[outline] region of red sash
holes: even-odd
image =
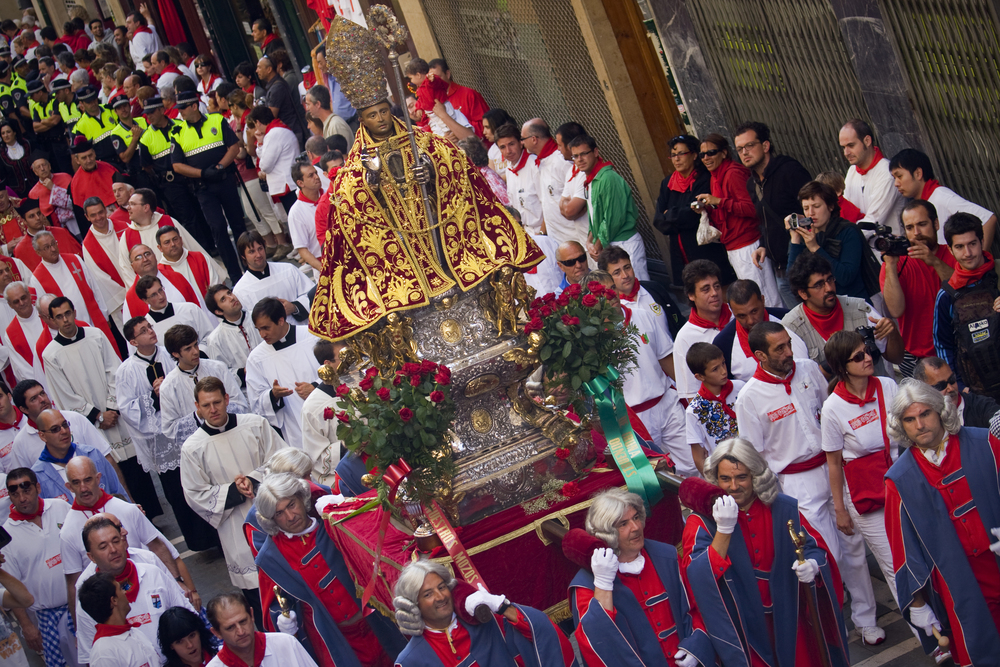
[[[210,286],[209,282],[210,278],[210,274],[206,259],[200,252],[194,251],[188,251],[188,263],[200,293],[204,295]]]
[[[89,230],[82,244],[84,249],[98,268],[120,286],[125,287],[124,281],[121,276],[116,263],[108,256],[106,251],[94,234],[92,230]],[[119,222],[112,220],[115,230],[119,237],[125,227],[119,228]]]
[[[863,405],[869,402],[873,387],[877,397],[880,423],[884,444],[884,449],[853,460],[844,462],[844,473],[851,500],[859,514],[865,514],[880,510],[885,506],[885,485],[884,478],[891,464],[890,443],[886,430],[885,406],[881,382],[872,376],[869,380],[865,399],[859,399],[851,395],[852,403]],[[840,390],[844,383],[840,381],[835,390],[838,396],[844,397]]]
[[[781,471],[780,474],[792,474],[810,471],[819,467],[826,463],[826,452],[822,452],[811,458],[801,462],[791,464]]]
[[[186,301],[200,307],[202,307],[194,290],[185,277],[168,266],[159,265],[160,276],[167,279],[183,296]],[[137,296],[135,288],[139,278],[138,275],[126,295],[126,300],[128,304],[130,317],[145,316],[149,310],[148,304]]]
[[[81,294],[93,325],[102,331],[106,336],[117,354],[121,357],[121,353],[111,332],[106,317],[101,311],[97,303],[92,289],[83,276],[83,268],[81,260],[76,255],[66,254],[60,254],[61,258],[66,262]],[[33,274],[49,294],[63,295],[62,290],[48,269],[45,262],[40,262]]]
[[[0,255],[0,261],[6,263],[10,269],[13,275],[15,281],[23,281],[24,279],[21,275],[19,270],[17,266],[17,262],[12,257],[4,256]]]
[[[19,320],[16,316],[7,327],[6,332],[15,351],[29,364],[33,364],[34,357]],[[43,327],[43,333],[47,333],[47,327]]]
[[[126,250],[130,252],[134,246],[143,243],[140,232],[133,227],[134,223],[129,223],[124,230],[124,234],[126,241]],[[173,219],[165,215],[161,215],[155,224],[160,228],[170,225],[174,225]]]

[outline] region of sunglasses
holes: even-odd
[[[699,152],[698,155],[699,158],[712,157],[722,152],[722,149],[711,149],[713,150]]]
[[[48,429],[38,429],[39,431],[43,431],[54,435],[60,432],[64,429],[69,430],[71,425],[66,421],[64,421],[59,424],[57,424]]]
[[[940,392],[945,390],[949,386],[957,383],[957,376],[953,373],[948,379],[931,385],[930,386],[934,389]]]
[[[862,350],[852,356],[848,360],[848,362],[862,363],[869,354],[866,350]]]
[[[566,267],[572,267],[580,263],[586,263],[587,259],[586,253],[570,260],[559,260],[560,264]]]
[[[6,487],[9,495],[13,495],[19,490],[24,491],[28,491],[36,484],[33,482],[27,480],[14,485],[10,485]]]

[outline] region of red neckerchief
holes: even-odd
[[[252,84],[247,88],[242,88],[243,92],[247,94],[253,94],[255,89],[256,84]],[[249,113],[249,109],[244,115],[244,117]]]
[[[735,325],[737,336],[740,346],[747,358],[754,359],[754,355],[751,350],[748,340],[749,332],[745,330],[739,321],[736,321]],[[763,321],[769,321],[769,314],[768,318]]]
[[[147,26],[138,26],[134,29],[132,40],[138,35],[143,33],[147,33],[152,34],[151,29]]]
[[[262,51],[273,41],[278,38],[274,33],[270,33],[265,36],[264,40],[262,41],[261,46]]]
[[[611,162],[601,159],[587,175],[585,182],[585,188],[589,188],[590,184],[600,171],[607,167],[611,167],[613,166]]]
[[[204,80],[202,79],[198,82],[203,85],[205,95],[211,92],[213,86],[216,81],[221,79],[221,76],[213,73],[210,76],[208,84],[204,84]]]
[[[136,623],[128,623],[125,625],[113,625],[101,623],[97,623],[95,627],[96,631],[94,637],[94,642],[104,637],[112,637],[121,635],[126,633],[133,628],[138,628],[142,624]]]
[[[535,165],[540,165],[541,160],[546,158],[557,150],[557,143],[551,138],[549,138],[546,144],[537,156],[535,156]]]
[[[780,384],[784,385],[787,394],[791,395],[791,382],[793,379],[796,371],[796,367],[793,360],[793,365],[792,370],[784,380],[780,379],[764,370],[759,364],[753,376],[754,378],[769,384]]]
[[[833,392],[848,403],[863,407],[867,404],[876,400],[876,386],[878,383],[874,376],[869,376],[864,398],[859,398],[853,394],[848,390],[844,381],[837,382]]]
[[[253,665],[249,665],[233,653],[225,643],[216,656],[222,663],[228,667],[260,667],[264,656],[266,645],[266,638],[265,633],[259,632],[255,632],[254,636]]]
[[[864,176],[880,162],[884,157],[879,147],[876,146],[874,156],[868,168],[862,168],[856,164],[856,170],[859,175]]]
[[[935,179],[931,179],[926,181],[921,191],[919,198],[920,199],[927,201],[934,192],[940,186],[939,182]]]
[[[953,289],[958,290],[967,286],[968,284],[977,282],[982,279],[985,274],[994,268],[994,261],[992,255],[988,252],[983,251],[984,261],[980,267],[974,270],[970,271],[965,270],[960,264],[956,263],[953,274],[948,283]]]
[[[80,505],[78,499],[74,499],[71,509],[87,512],[94,514],[100,513],[104,507],[113,497],[104,490],[102,488],[102,495],[93,506],[88,507]]]
[[[718,325],[700,316],[694,308],[689,315],[688,322],[696,326],[706,329],[716,329],[720,331],[724,328],[731,318],[732,314],[728,304],[723,304],[720,314]]]
[[[574,166],[573,165],[570,176],[568,180],[572,180],[580,173],[578,168]]]
[[[250,113],[249,108],[242,113],[240,117],[239,122],[241,128],[245,128],[246,120]],[[248,91],[243,91],[246,92]]]
[[[723,387],[720,393],[717,397],[704,387],[704,384],[699,388],[698,395],[708,401],[716,401],[720,403],[721,408],[726,415],[735,420],[737,418],[735,413],[730,407],[727,402],[727,398],[734,388],[733,382],[729,379]]]
[[[809,322],[820,335],[824,341],[829,339],[835,332],[843,329],[844,323],[844,315],[841,303],[840,304],[839,297],[830,313],[824,316],[816,313],[809,308],[807,304],[803,304],[803,310]]]
[[[623,294],[619,297],[629,302],[635,302],[638,296],[639,291],[641,287],[639,279],[635,279],[633,287],[629,294]]]
[[[193,56],[188,59],[187,59],[185,63],[187,67],[191,68],[193,62],[196,58],[196,56]]]
[[[282,122],[281,120],[276,118],[266,125],[265,130],[265,136],[273,129],[278,128],[282,128],[289,129],[287,125]]]
[[[37,425],[31,418],[27,419],[27,424],[32,428],[36,430],[38,429]]]
[[[22,514],[13,507],[11,507],[9,514],[9,518],[14,521],[30,521],[42,515],[44,508],[44,499],[39,498],[37,511],[33,514]]]
[[[183,72],[175,65],[171,63],[164,68],[162,72],[160,72],[159,76],[169,73],[174,73],[178,75],[183,75]]]
[[[318,156],[311,161],[314,166],[318,166],[322,158],[322,156]]]
[[[126,559],[126,565],[122,573],[115,576],[115,580],[120,584],[130,603],[134,603],[138,596],[140,584],[138,573],[134,564],[130,559]],[[97,572],[100,573],[100,568],[97,568]]]
[[[509,166],[507,169],[516,175],[527,163],[528,158],[529,154],[527,150],[522,150],[521,156],[517,164]]]
[[[319,200],[312,200],[304,195],[304,190],[300,188],[297,192],[297,199],[306,203],[316,205]]]
[[[8,430],[12,428],[18,428],[17,426],[21,420],[22,414],[18,408],[14,407],[15,414],[15,418],[13,423],[7,424],[9,423],[0,422],[0,431],[4,430]]]
[[[668,181],[668,189],[677,192],[683,193],[691,189],[697,177],[697,170],[693,168],[687,177],[682,176],[679,171],[674,171]]]

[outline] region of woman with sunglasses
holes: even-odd
[[[205,55],[201,55],[195,59],[194,68],[198,78],[197,89],[201,96],[202,102],[206,107],[210,107],[210,98],[214,97],[213,93],[223,81],[222,77],[218,73],[213,59]]]
[[[854,574],[867,580],[867,591],[871,591],[864,544],[871,549],[894,598],[897,596],[891,552],[885,526],[885,494],[884,475],[898,456],[898,443],[891,438],[886,430],[887,406],[891,405],[898,388],[894,380],[874,375],[875,367],[863,337],[855,331],[838,331],[829,338],[824,349],[826,360],[834,375],[821,413],[822,447],[826,454],[838,530],[842,533],[840,570],[846,580]],[[878,644],[885,640],[885,633],[876,625],[874,611],[874,594],[870,600],[852,600],[853,619],[865,644]],[[862,611],[866,605],[871,611]]]
[[[739,162],[733,160],[728,141],[719,134],[709,134],[702,142],[698,156],[711,174],[710,193],[697,195],[697,199],[707,210],[711,224],[721,231],[720,243],[725,247],[730,263],[738,278],[753,280],[760,288],[766,304],[777,305],[782,303],[771,260],[765,257],[759,265],[754,262],[754,252],[760,245],[760,225],[755,206],[746,187],[751,172]]]
[[[736,280],[736,275],[729,262],[724,247],[719,244],[698,245],[696,235],[701,215],[690,207],[699,194],[710,194],[710,174],[698,157],[701,144],[697,138],[689,135],[679,135],[669,141],[670,157],[675,171],[661,182],[653,224],[659,231],[670,239],[671,263],[674,284],[682,285],[681,271],[691,261],[702,259],[714,262],[721,269],[720,282],[726,285]]]

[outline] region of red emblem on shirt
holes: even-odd
[[[145,613],[143,614],[128,618],[127,622],[131,624],[137,623],[140,624],[144,624],[151,623],[151,617],[149,613]]]
[[[792,402],[786,405],[773,411],[767,413],[769,418],[772,423],[777,421],[796,412],[796,408]]]
[[[13,444],[12,442],[2,449],[0,449],[0,457],[5,457],[11,452]]]
[[[55,557],[50,558],[45,561],[48,568],[50,569],[62,563],[61,554],[57,554]]]
[[[873,409],[868,412],[863,414],[848,422],[852,429],[853,430],[857,430],[866,425],[878,420],[878,414],[876,409]]]

